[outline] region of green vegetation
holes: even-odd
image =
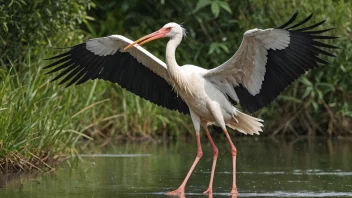
[[[77,0],[73,1],[67,0],[62,0],[58,1],[54,0],[0,0],[0,10],[1,14],[0,19],[0,44],[1,56],[7,55],[8,57],[17,59],[24,56],[23,49],[25,48],[32,47],[32,55],[39,51],[39,47],[55,46],[57,43],[58,33],[64,33],[66,41],[73,39],[80,31],[76,31],[77,24],[80,23],[87,18],[86,13],[86,9],[89,9],[92,4],[90,0]]]
[[[238,47],[245,31],[256,27],[261,28],[276,27],[284,23],[295,11],[299,9],[299,19],[307,17],[310,13],[314,13],[311,24],[327,19],[322,28],[336,27],[336,29],[326,34],[341,36],[332,43],[342,49],[335,52],[337,58],[323,58],[332,63],[328,66],[314,70],[297,81],[277,100],[268,107],[254,114],[265,119],[265,135],[277,135],[281,134],[302,135],[351,135],[352,103],[351,77],[352,66],[348,64],[351,60],[352,49],[351,32],[352,2],[347,1],[270,1],[233,1],[209,0],[185,1],[181,4],[177,1],[166,1],[161,3],[124,0],[124,1],[97,4],[97,7],[90,12],[90,16],[98,20],[87,25],[87,29],[94,37],[119,33],[134,39],[138,38],[161,27],[165,23],[172,21],[183,23],[188,32],[188,36],[177,50],[177,60],[180,65],[189,63],[209,68],[219,65],[231,57]],[[163,60],[166,41],[161,41],[144,46]]]
[[[179,64],[191,63],[209,68],[219,65],[230,57],[236,50],[240,43],[244,31],[253,28],[276,27],[286,21],[297,8],[301,19],[314,12],[313,22],[328,19],[324,27],[337,27],[330,33],[342,37],[333,43],[340,48],[335,59],[329,59],[331,65],[313,71],[298,80],[276,101],[255,114],[267,120],[264,135],[277,135],[281,134],[304,135],[351,135],[352,99],[351,88],[352,66],[350,65],[352,52],[351,35],[352,1],[272,1],[226,1],[218,0],[178,1],[174,0],[168,1],[109,0],[92,2],[88,0],[46,0],[0,0],[0,42],[0,172],[14,167],[18,170],[40,167],[55,155],[62,153],[75,152],[75,143],[79,140],[90,138],[97,139],[119,138],[138,139],[162,137],[173,137],[193,135],[193,128],[190,119],[180,113],[166,110],[143,100],[108,82],[96,81],[65,89],[55,83],[48,83],[52,77],[40,69],[49,62],[42,60],[62,51],[50,48],[70,46],[81,42],[85,39],[112,34],[122,34],[134,40],[159,28],[166,23],[172,21],[183,23],[188,32],[188,36],[176,51]],[[160,58],[164,59],[166,40],[145,45],[147,49]]]
[[[1,42],[0,65],[0,172],[10,169],[17,170],[25,170],[38,169],[44,165],[49,166],[46,162],[59,152],[69,152],[74,144],[83,134],[79,132],[78,124],[73,118],[77,117],[85,105],[72,105],[83,95],[79,92],[75,92],[76,96],[72,97],[68,94],[58,94],[57,86],[51,87],[48,83],[48,78],[44,76],[40,66],[45,64],[42,59],[49,55],[48,46],[53,39],[55,45],[64,42],[68,44],[72,41],[76,42],[80,40],[77,34],[81,32],[73,30],[76,23],[84,17],[89,1],[79,1],[75,2],[67,1],[42,1],[38,0],[30,1],[20,0],[4,1],[0,0],[1,19],[0,38]],[[65,33],[65,38],[59,37],[59,33]]]

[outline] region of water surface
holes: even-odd
[[[84,153],[78,158],[72,159],[62,164],[53,172],[30,177],[25,176],[16,180],[10,180],[4,175],[0,180],[0,197],[22,198],[31,197],[76,197],[80,198],[115,197],[126,197],[130,198],[139,197],[166,197],[165,192],[176,189],[181,183],[196,155],[196,143],[180,141],[175,143],[165,144],[141,143],[129,143],[125,144],[119,143],[102,148],[85,148]],[[328,140],[324,139],[312,140],[305,139],[287,140],[272,140],[253,137],[254,138],[235,138],[234,142],[238,150],[237,164],[239,197],[352,197],[352,140]],[[220,153],[214,180],[213,197],[230,197],[229,193],[231,189],[232,179],[231,153],[226,140],[216,140]],[[209,180],[212,161],[212,152],[210,147],[204,140],[203,145],[204,155],[187,185],[185,197],[208,197],[201,194],[207,187]]]

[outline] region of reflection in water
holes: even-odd
[[[180,142],[168,144],[123,144],[111,145],[105,148],[84,148],[85,154],[75,157],[58,167],[56,171],[33,178],[23,177],[12,181],[8,176],[0,175],[0,197],[24,198],[29,197],[115,197],[168,197],[164,193],[176,188],[183,179],[196,154],[196,145],[192,142],[188,143]],[[344,140],[311,140],[301,139],[289,141],[285,140],[271,140],[252,137],[254,138],[233,138],[238,150],[238,179],[239,197],[331,197],[352,196],[352,141]],[[208,197],[237,197],[227,194],[231,191],[232,176],[231,153],[225,140],[217,140],[219,155],[214,181],[213,194]],[[212,160],[212,152],[210,146],[203,145],[203,157],[196,168],[186,187],[186,194],[180,197],[207,197],[202,193],[207,187],[210,175]]]

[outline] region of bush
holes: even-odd
[[[86,10],[89,9],[92,4],[90,0],[76,0],[74,1],[68,0],[0,0],[0,44],[0,54],[3,58],[5,53],[12,60],[22,57],[24,57],[25,48],[29,46],[35,51],[32,54],[36,55],[36,46],[52,46],[52,40],[57,40],[58,35],[64,35],[66,39],[72,39],[73,38],[79,23],[86,18]]]

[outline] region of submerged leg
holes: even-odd
[[[212,147],[213,151],[213,162],[211,171],[211,175],[209,185],[207,190],[202,193],[208,194],[212,194],[213,193],[212,189],[214,176],[215,170],[218,154],[218,149],[212,139],[208,130],[206,124],[203,124],[203,127],[206,134]]]
[[[233,181],[231,194],[238,194],[236,183],[236,158],[237,150],[232,141],[226,129],[225,128],[224,132],[230,144],[232,154],[233,166]]]
[[[178,189],[175,190],[167,193],[169,195],[177,195],[184,194],[186,184],[195,167],[199,161],[203,154],[201,146],[200,137],[200,132],[199,134],[200,128],[200,120],[199,116],[195,114],[191,109],[190,111],[191,116],[195,129],[196,133],[197,147],[197,155],[186,177]]]

